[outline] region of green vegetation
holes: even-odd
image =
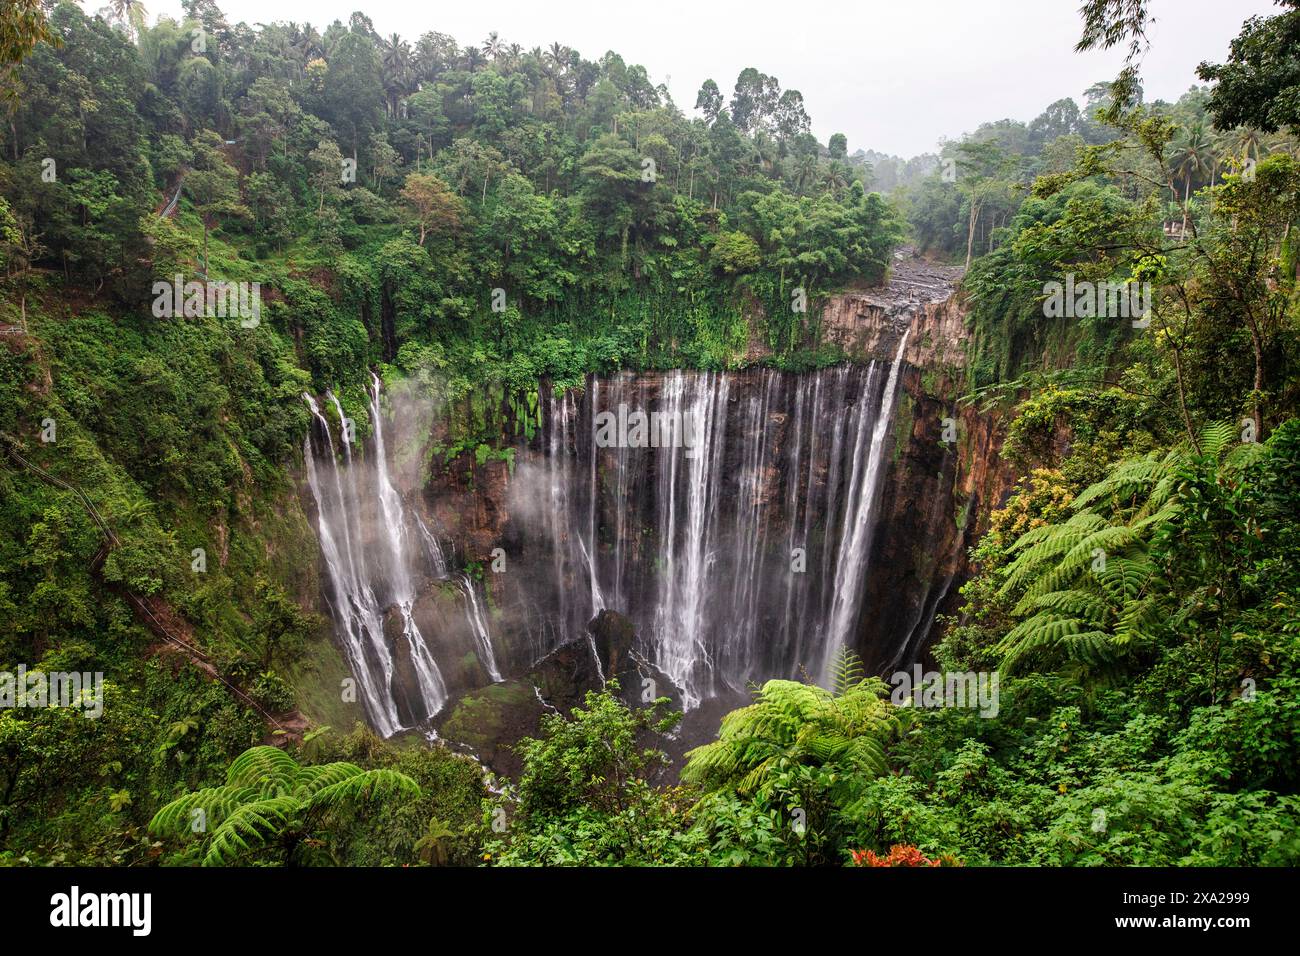
[[[329,26],[228,24],[213,0],[185,0],[186,19],[146,25],[136,3],[102,16],[20,0],[0,11],[0,268],[0,668],[105,673],[103,717],[46,707],[0,709],[0,864],[709,865],[1296,865],[1300,855],[1300,330],[1295,70],[1297,3],[1246,24],[1228,59],[1176,103],[1144,102],[1135,70],[1025,122],[988,123],[935,156],[906,161],[814,138],[801,94],[749,67],[728,99],[707,79],[690,116],[613,51],[593,62],[561,44],[528,52],[496,38],[465,48],[443,34],[381,38],[363,13]],[[452,426],[431,461],[514,462],[506,433],[536,434],[541,380],[569,388],[593,372],[767,363],[798,372],[840,359],[819,337],[819,303],[836,290],[881,279],[905,234],[925,253],[964,263],[969,340],[963,399],[1006,423],[1004,453],[1020,477],[1007,501],[979,519],[974,574],[932,654],[944,672],[998,672],[996,713],[907,702],[845,652],[833,690],[770,680],[674,773],[663,736],[679,720],[664,704],[630,709],[610,686],[521,744],[522,775],[492,791],[475,761],[421,739],[378,740],[355,722],[336,690],[347,669],[327,637],[310,527],[296,492],[309,415],[300,396],[330,388],[365,435],[371,368],[402,388],[441,392]],[[155,314],[155,281],[259,283],[258,315]],[[1147,283],[1148,316],[1048,312],[1048,285]],[[1143,47],[1146,3],[1087,2],[1081,46]],[[461,701],[447,726],[487,746],[508,705],[531,701],[526,685],[504,683]]]
[[[405,775],[387,768],[364,771],[352,763],[338,762],[303,767],[281,749],[264,745],[247,750],[230,765],[225,786],[194,791],[171,802],[158,811],[148,827],[156,835],[182,836],[188,832],[203,842],[203,865],[235,865],[265,855],[281,856],[286,864],[297,864],[327,853],[329,844],[319,836],[334,822],[361,805],[421,796],[419,786]]]

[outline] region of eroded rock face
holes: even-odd
[[[390,690],[400,719],[409,727],[427,719],[430,715],[421,693],[410,644],[404,633],[400,610],[390,609],[384,619],[385,638],[393,648],[394,668],[390,685]]]
[[[988,510],[1002,505],[1014,482],[1013,471],[999,459],[1003,424],[997,416],[979,413],[971,406],[953,401],[958,383],[945,377],[933,377],[918,367],[910,367],[903,381],[904,394],[895,415],[896,443],[891,467],[886,476],[873,543],[873,567],[866,583],[865,605],[873,610],[859,623],[858,646],[869,668],[883,674],[915,661],[937,637],[936,618],[959,610],[959,588],[970,576],[968,552],[985,528]]]
[[[933,371],[962,369],[965,364],[965,310],[960,296],[953,291],[962,274],[959,267],[935,264],[904,251],[896,259],[888,286],[840,293],[829,298],[821,317],[822,339],[841,348],[854,361],[891,358],[903,330],[910,330],[903,358],[909,365]]]
[[[493,607],[493,636],[509,670],[516,674],[553,652],[571,655],[577,667],[594,599],[586,560],[557,560],[541,539],[559,538],[571,552],[598,555],[603,605],[628,614],[658,598],[662,560],[662,481],[670,458],[590,450],[590,400],[603,409],[616,397],[659,408],[667,391],[682,387],[672,372],[589,380],[587,388],[548,410],[568,417],[562,431],[549,427],[516,442],[513,471],[503,460],[477,464],[469,453],[429,475],[420,503],[431,524],[448,538],[457,561],[490,563],[498,547],[507,555],[507,571],[483,576]],[[885,672],[916,660],[936,636],[935,619],[956,609],[959,588],[969,573],[967,551],[982,530],[978,518],[1006,498],[1013,476],[998,460],[1002,423],[958,401],[965,358],[964,307],[952,286],[960,270],[905,256],[895,264],[890,287],[845,293],[831,298],[822,317],[822,334],[863,364],[875,361],[882,376],[907,335],[887,445],[888,455],[870,530],[871,557],[852,643],[874,671]],[[759,515],[753,540],[719,539],[706,558],[722,576],[740,574],[745,555],[756,553],[775,567],[787,559],[790,542],[815,548],[834,532],[825,522],[799,517],[826,505],[819,496],[836,480],[835,466],[788,453],[795,431],[808,450],[810,393],[793,374],[753,368],[728,373],[718,412],[744,440],[730,442],[712,464],[720,478],[717,509],[752,508]],[[642,640],[627,647],[627,634],[598,618],[592,638],[604,677],[622,673],[638,681],[646,679],[646,620],[639,619]],[[814,618],[801,619],[765,585],[744,598],[760,610],[736,625],[761,628],[765,645],[790,641],[790,627],[812,629]],[[789,676],[819,677],[808,648],[792,646],[772,651]],[[548,486],[527,482],[559,453],[574,459]],[[736,672],[765,680],[775,665],[761,661]],[[847,412],[845,407],[827,408],[817,431]],[[845,401],[869,385],[860,369]],[[824,567],[811,592],[824,595],[828,582]],[[558,526],[543,527],[560,503],[564,510]],[[719,694],[743,690],[743,684],[722,686],[714,682]],[[792,483],[791,467],[804,470]]]

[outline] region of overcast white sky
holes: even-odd
[[[217,0],[230,22],[308,21],[320,29],[360,8],[383,36],[396,31],[412,41],[429,29],[452,35],[461,45],[481,42],[492,30],[527,49],[560,41],[593,60],[612,48],[629,63],[643,63],[655,83],[666,82],[679,106],[690,114],[702,80],[712,77],[728,97],[740,70],[751,65],[802,92],[816,133],[823,142],[835,131],[847,134],[850,150],[869,148],[910,157],[992,119],[1011,118],[1028,121],[1056,98],[1081,95],[1094,81],[1113,79],[1122,59],[1121,52],[1073,54],[1080,29],[1079,0],[785,0],[491,0],[431,4],[417,0]],[[1147,98],[1174,99],[1196,81],[1194,67],[1202,60],[1222,61],[1246,17],[1278,11],[1271,0],[1151,0],[1156,22],[1142,70]],[[151,19],[160,13],[180,17],[181,0],[144,0]]]

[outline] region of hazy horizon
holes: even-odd
[[[1069,95],[1082,105],[1082,92],[1095,82],[1113,78],[1122,62],[1122,50],[1074,54],[1081,26],[1078,0],[1011,0],[993,5],[974,5],[955,0],[929,0],[928,32],[916,33],[917,6],[869,2],[845,10],[828,0],[801,3],[798,23],[782,23],[775,3],[706,5],[665,0],[642,15],[612,16],[616,8],[594,0],[574,0],[542,6],[513,0],[437,11],[391,0],[217,0],[230,23],[309,22],[319,30],[361,8],[382,36],[396,32],[412,42],[430,29],[451,35],[461,46],[480,43],[493,31],[527,49],[560,41],[591,61],[614,49],[627,63],[645,66],[654,84],[666,84],[679,108],[691,116],[700,84],[711,77],[728,97],[741,70],[751,65],[803,94],[815,134],[824,143],[835,131],[847,134],[850,152],[863,148],[907,158],[936,149],[942,139],[957,138],[985,122],[1007,118],[1029,122],[1053,101]],[[1277,10],[1271,0],[1247,0],[1227,5],[1209,0],[1153,0],[1152,46],[1141,66],[1147,99],[1174,100],[1197,82],[1194,67],[1203,60],[1222,61],[1245,18]],[[150,23],[159,15],[181,17],[181,0],[146,2]],[[97,0],[86,0],[86,10],[98,9]]]

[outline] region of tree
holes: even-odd
[[[779,84],[776,78],[762,73],[752,66],[743,70],[738,77],[730,106],[731,118],[737,129],[746,132],[765,127],[774,115],[780,96]]]
[[[349,824],[358,808],[379,806],[389,801],[419,799],[421,788],[407,775],[391,769],[363,770],[354,764],[343,762],[303,767],[281,749],[263,745],[246,751],[229,766],[225,785],[190,792],[162,807],[149,823],[149,830],[158,836],[179,839],[195,838],[203,845],[202,865],[209,866],[245,865],[256,860],[270,860],[285,865],[330,863],[329,842],[331,831]]]
[[[446,182],[436,175],[412,173],[407,176],[401,193],[401,197],[419,231],[419,245],[423,246],[426,238],[431,233],[440,237],[458,230],[464,214],[464,202],[452,192]]]
[[[388,115],[393,118],[397,117],[401,97],[411,89],[411,72],[412,66],[410,45],[397,34],[393,34],[381,42],[382,84],[387,97],[386,106]]]
[[[16,104],[19,93],[17,78],[17,67],[28,54],[40,43],[49,43],[55,46],[63,44],[61,38],[50,30],[42,5],[41,0],[13,0],[0,8],[0,93],[12,104]]]
[[[761,250],[754,240],[742,232],[728,231],[720,234],[714,244],[710,254],[710,258],[715,267],[730,275],[754,271],[761,263]]]
[[[381,132],[375,132],[370,136],[369,150],[372,180],[377,191],[382,192],[387,182],[397,175],[401,160],[400,154],[391,145],[386,135]]]
[[[318,216],[324,209],[326,197],[336,195],[342,183],[343,157],[337,145],[331,140],[321,140],[317,147],[309,153],[308,160],[312,170],[311,181],[318,193]]]
[[[226,159],[222,152],[223,142],[220,136],[211,130],[205,130],[194,140],[194,168],[185,176],[184,189],[190,195],[203,224],[204,230],[202,251],[204,273],[208,268],[208,240],[211,229],[218,224],[220,217],[227,216],[247,217],[251,214],[240,201],[238,172]]]
[[[864,678],[861,662],[850,652],[842,652],[833,666],[833,690],[789,680],[771,680],[762,686],[753,703],[724,717],[718,740],[689,751],[681,779],[707,791],[732,790],[742,795],[762,795],[772,788],[782,772],[798,766],[835,766],[844,772],[870,778],[886,772],[885,745],[900,729],[898,719],[884,695],[886,685],[877,678]]]
[[[1208,181],[1217,161],[1212,143],[1203,126],[1198,123],[1184,131],[1174,145],[1174,152],[1171,158],[1173,176],[1183,179],[1184,187],[1182,203],[1183,217],[1180,235],[1186,235],[1191,187],[1193,180]]]
[[[1136,61],[1149,44],[1146,37],[1147,26],[1152,22],[1148,0],[1086,0],[1080,10],[1084,20],[1084,30],[1074,50],[1081,52],[1099,48],[1108,49],[1127,43],[1124,66],[1114,82],[1110,84],[1111,103],[1106,112],[1107,121],[1113,120],[1121,110],[1128,108],[1141,100],[1141,92]]]
[[[380,56],[371,37],[351,30],[340,38],[338,47],[329,58],[317,111],[334,125],[351,150],[352,158],[357,160],[361,144],[380,123],[385,100]]]
[[[776,132],[784,142],[791,142],[809,131],[811,122],[805,107],[803,96],[798,90],[789,89],[783,92],[777,104],[773,118]]]
[[[506,838],[484,848],[498,865],[675,865],[692,860],[683,833],[688,802],[680,791],[654,786],[669,765],[665,753],[646,744],[654,735],[669,732],[682,715],[662,712],[668,701],[665,697],[644,708],[631,709],[617,697],[618,683],[612,679],[604,692],[587,692],[584,706],[576,706],[568,716],[549,714],[542,718],[540,737],[524,739],[519,745],[525,764],[517,786],[484,815],[491,820],[510,819]]]
[[[134,40],[145,25],[147,11],[141,0],[110,0],[109,8],[116,23],[124,28],[130,37]]]
[[[1223,64],[1201,63],[1196,71],[1201,79],[1215,84],[1208,105],[1218,128],[1226,130],[1241,126],[1253,127],[1269,134],[1284,129],[1300,131],[1300,45],[1300,0],[1278,0],[1279,5],[1290,8],[1287,12],[1271,17],[1253,17],[1245,23],[1239,36],[1232,41],[1228,61]]]
[[[241,103],[240,127],[247,151],[254,157],[254,169],[265,169],[268,160],[278,143],[283,155],[287,156],[290,145],[290,134],[301,121],[302,111],[294,100],[288,86],[282,81],[260,76],[249,88]]]
[[[626,259],[630,231],[636,218],[637,199],[643,191],[640,158],[628,143],[616,134],[604,134],[589,145],[580,162],[580,175],[584,197],[595,221],[600,224],[606,235],[620,237],[621,259]]]
[[[724,97],[714,80],[706,79],[698,92],[695,109],[702,111],[707,123],[713,124],[716,120],[723,107]]]
[[[846,136],[842,133],[835,133],[830,138],[828,145],[829,156],[833,160],[843,160],[847,154],[847,141]]]
[[[263,650],[261,663],[263,670],[269,670],[278,658],[283,663],[291,662],[299,655],[309,639],[317,622],[310,616],[278,586],[264,577],[259,577],[255,583],[254,592],[256,607],[254,613],[254,633]]]
[[[0,267],[4,268],[6,276],[16,276],[18,285],[20,325],[26,332],[27,326],[26,312],[27,290],[27,280],[33,263],[46,251],[40,241],[41,235],[36,233],[30,220],[20,219],[14,214],[7,200],[0,196]]]

